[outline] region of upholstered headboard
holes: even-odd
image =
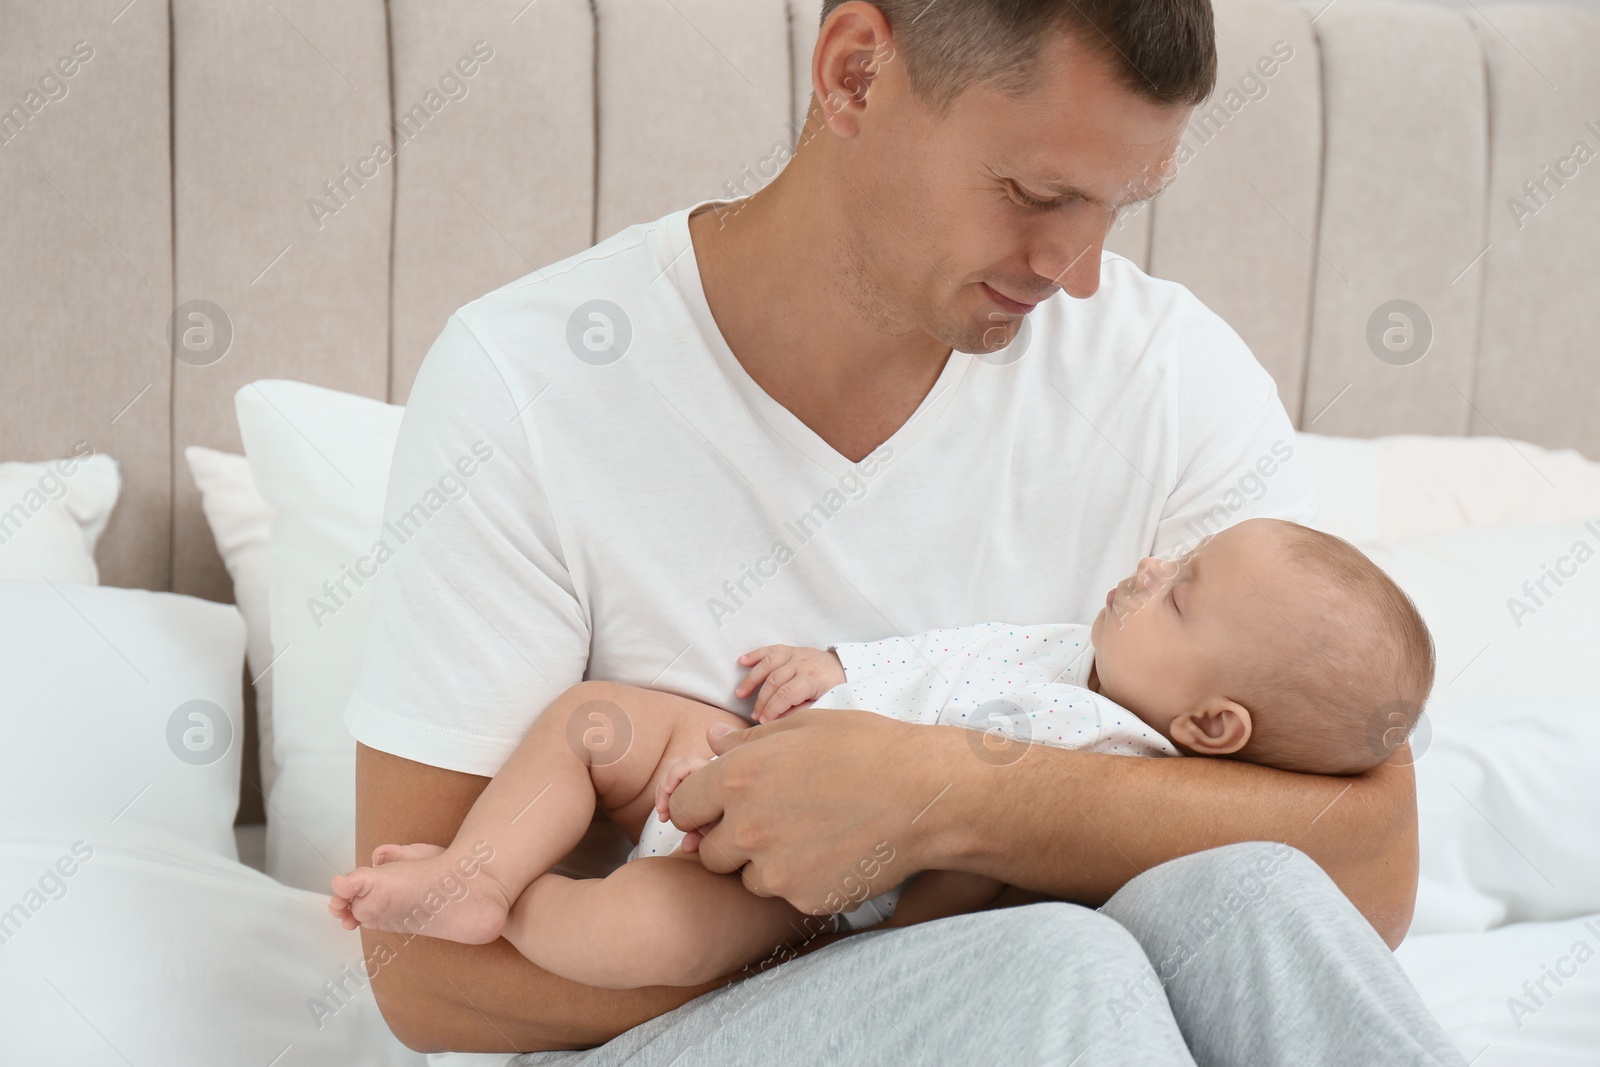
[[[283,376],[402,403],[426,349],[456,306],[624,228],[703,198],[751,194],[786,161],[807,106],[818,0],[91,0],[0,0],[0,322],[0,459],[66,456],[80,439],[121,460],[127,487],[99,549],[103,582],[230,600],[231,592],[181,455],[188,444],[240,450],[231,397],[247,381]],[[1235,327],[1271,372],[1297,425],[1327,434],[1500,434],[1600,456],[1600,161],[1600,13],[1567,7],[1476,5],[1468,12],[1406,0],[1216,0],[1221,54],[1218,89],[1185,136],[1181,179],[1156,203],[1120,224],[1109,245],[1153,274],[1182,281]],[[217,361],[175,359],[166,331],[177,307],[203,299],[219,309],[232,343]]]

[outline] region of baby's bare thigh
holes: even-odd
[[[713,755],[706,738],[707,727],[719,722],[741,727],[750,725],[745,719],[722,709],[673,694],[614,683],[585,683],[589,700],[599,702],[591,710],[586,703],[574,709],[580,721],[593,721],[596,728],[615,732],[614,754],[596,758],[589,767],[597,798],[613,822],[637,842],[645,818],[654,811],[655,796],[669,766],[680,756],[696,756],[708,759]]]

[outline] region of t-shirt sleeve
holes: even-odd
[[[536,397],[514,396],[496,360],[459,312],[448,321],[419,370],[399,431],[386,495],[384,537],[392,555],[381,562],[363,660],[344,721],[358,742],[418,762],[487,777],[496,772],[546,705],[563,690],[583,678],[589,647],[589,617],[574,588],[523,420],[537,417]]]
[[[1317,507],[1293,427],[1279,397],[1275,383],[1233,328],[1185,289],[1178,312],[1164,320],[1162,343],[1172,347],[1171,373],[1177,376],[1176,387],[1167,392],[1176,408],[1169,413],[1177,432],[1177,462],[1175,481],[1158,524],[1153,554],[1163,556],[1182,552],[1206,536],[1252,517],[1269,517],[1309,524],[1316,516]]]
[[[964,627],[933,630],[907,637],[895,636],[874,642],[843,643],[830,646],[839,658],[849,682],[901,680],[911,686],[926,674],[940,675],[942,667],[993,635],[994,625],[986,623]]]

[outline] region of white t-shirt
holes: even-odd
[[[748,715],[754,699],[735,700],[740,654],[761,645],[867,641],[1000,619],[1022,624],[1089,619],[1143,555],[1171,553],[1202,535],[1255,515],[1309,521],[1316,507],[1274,384],[1235,332],[1178,283],[1150,278],[1122,256],[1103,254],[1101,288],[1086,301],[1060,293],[1038,305],[1009,349],[983,358],[955,351],[911,419],[860,464],[852,464],[756,385],[729,350],[709,312],[686,220],[696,205],[622,231],[591,249],[492,291],[452,315],[420,369],[396,445],[385,512],[391,521],[437,491],[441,476],[472,468],[465,495],[447,502],[381,571],[363,666],[344,721],[359,742],[415,761],[485,776],[495,773],[545,706],[565,688],[588,677],[663,689]]]

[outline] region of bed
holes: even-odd
[[[793,0],[360,0],[249,5],[190,0],[110,5],[0,0],[0,66],[16,73],[21,120],[0,118],[0,183],[14,208],[0,216],[0,304],[15,330],[0,362],[0,667],[9,744],[0,754],[0,1063],[421,1064],[382,1024],[359,942],[323,912],[327,878],[353,855],[353,744],[339,722],[366,618],[360,595],[315,618],[304,604],[371,541],[397,420],[419,361],[454,307],[628,226],[699,199],[752,193],[784,163],[805,105],[816,4]],[[1360,543],[1417,598],[1440,644],[1439,688],[1414,741],[1424,862],[1416,918],[1398,957],[1465,1056],[1478,1066],[1600,1063],[1600,567],[1599,182],[1588,159],[1600,148],[1600,14],[1571,7],[1481,4],[1464,11],[1404,0],[1218,0],[1219,90],[1191,123],[1179,182],[1153,206],[1121,219],[1108,246],[1150,273],[1183,282],[1234,326],[1276,380],[1323,507],[1318,525]],[[569,869],[596,874],[620,859],[619,839],[600,825]],[[433,1063],[499,1063],[509,1057],[437,1056]]]

